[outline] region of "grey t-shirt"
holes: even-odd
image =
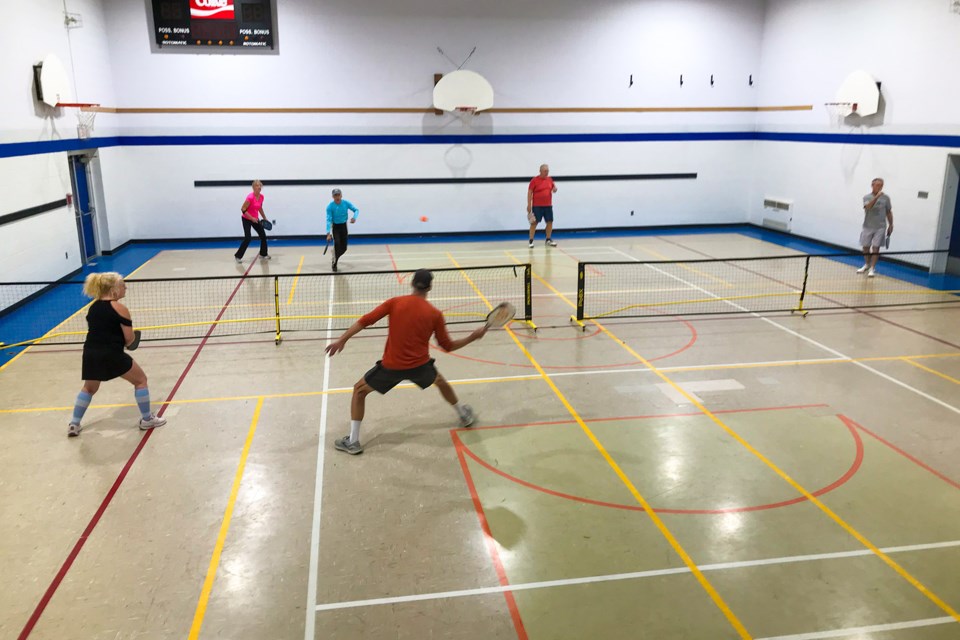
[[[886,226],[886,214],[892,210],[891,200],[886,194],[882,194],[872,208],[865,210],[865,215],[863,224],[863,228],[868,229],[884,229]],[[863,197],[863,203],[865,207],[869,203],[875,198],[871,192]]]

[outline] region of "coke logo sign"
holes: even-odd
[[[235,15],[234,0],[190,0],[190,13],[192,19],[206,19],[235,20]]]

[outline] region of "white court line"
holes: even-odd
[[[845,637],[867,633],[898,630],[939,625],[949,623],[957,623],[954,618],[947,616],[939,618],[931,618],[911,621],[834,630],[763,638],[757,640],[816,640],[832,638]]]
[[[721,296],[696,285],[677,276],[668,273],[658,268],[652,264],[646,263],[646,266],[660,273],[694,288],[733,307],[765,322],[836,356],[848,360],[853,364],[939,405],[955,413],[960,414],[960,409],[878,370],[854,359],[836,350],[757,313],[750,311],[746,308],[729,300],[723,300]],[[641,262],[639,259],[619,250],[615,251],[635,262]]]
[[[398,248],[399,245],[391,245],[391,252],[395,257],[399,256],[408,257],[437,256],[446,256],[446,251],[439,251],[435,252],[416,250],[404,251]],[[449,251],[456,256],[464,254],[479,255],[485,255],[490,254],[503,256],[503,249],[489,249],[459,250],[454,248]],[[609,253],[616,250],[606,246],[587,246],[585,247],[573,247],[576,251],[582,252]],[[379,252],[351,252],[350,255],[359,256],[379,256],[384,255]],[[541,254],[535,254],[535,257]]]
[[[674,568],[535,582],[401,596],[368,599],[321,604],[316,605],[316,612],[422,601],[474,596],[548,588],[638,579],[670,575],[691,573],[690,569],[685,566]],[[771,558],[758,560],[700,565],[700,571],[715,571],[763,566],[868,556],[872,556],[873,552],[867,549],[850,551]],[[960,540],[944,542],[892,547],[880,550],[888,554],[956,547],[960,547]],[[945,619],[953,622],[953,617]]]
[[[312,608],[316,605],[319,557],[320,531],[327,420],[330,394],[325,392],[329,391],[330,367],[330,357],[323,356],[324,364],[322,378],[322,396],[320,413],[315,488],[314,508],[312,522],[310,554],[308,577],[308,586],[304,640],[315,640],[315,623],[316,615]],[[332,280],[330,288],[328,314],[332,311],[336,281]],[[327,341],[332,338],[333,317],[328,319],[326,334]]]
[[[820,359],[769,361],[707,365],[694,365],[670,367],[657,367],[662,372],[672,372],[690,370],[717,369],[749,367],[777,366],[810,363],[836,363],[853,362],[849,359],[829,358]],[[654,373],[650,368],[621,368],[549,373],[553,377],[561,377],[595,375],[605,375],[631,373],[642,373],[647,374]],[[458,384],[469,383],[498,382],[508,380],[543,380],[539,374],[533,373],[519,375],[453,379],[447,381]],[[340,393],[352,390],[353,386],[327,389],[329,393]],[[411,383],[401,383],[395,388],[400,389],[413,389],[418,387]]]

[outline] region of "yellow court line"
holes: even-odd
[[[246,463],[259,420],[264,399],[260,397],[258,401],[242,451],[230,494],[214,549],[198,602],[188,638],[192,640],[199,638],[200,633],[218,567],[229,529],[232,516],[243,476]]]
[[[653,523],[695,577],[741,638],[748,639],[752,637],[739,619],[726,603],[722,597],[702,572],[663,521],[639,491],[616,461],[612,457],[583,419],[535,358],[525,347],[513,331],[507,327],[506,332],[527,358],[615,473],[634,498],[642,507]],[[489,309],[494,308],[465,272],[460,272]],[[448,259],[459,269],[460,267],[455,258],[448,252]]]
[[[925,366],[913,361],[909,357],[905,357],[901,359],[916,367],[923,370],[933,374],[956,384],[960,384],[960,380],[959,380],[948,375],[933,369]]]
[[[256,400],[260,398],[267,399],[282,399],[299,398],[352,393],[354,387],[345,387],[318,391],[295,392],[254,395],[213,397],[152,402],[153,406],[198,404],[224,402]],[[539,380],[541,376],[532,374],[523,376],[507,377],[496,377],[460,380],[448,380],[449,384],[456,386],[495,383],[506,383]],[[5,414],[36,413],[68,411],[73,409],[73,405],[54,407],[34,407],[11,409],[0,409],[0,415]],[[135,407],[136,403],[119,403],[111,404],[90,405],[87,410],[100,409]],[[409,383],[398,384],[394,389],[420,389],[416,385]]]
[[[880,295],[893,294],[916,295],[938,295],[951,296],[960,292],[960,290],[936,290],[923,287],[909,290],[891,289],[833,290],[824,291],[812,290],[807,291],[806,295]],[[957,302],[960,302],[958,298]]]
[[[727,370],[815,365],[843,364],[876,361],[908,361],[920,359],[960,357],[960,351],[950,353],[922,354],[907,356],[889,356],[843,359],[800,360],[706,365],[695,367],[691,366],[661,367],[660,371],[682,373],[700,371]],[[154,406],[192,404],[255,400],[261,397],[268,399],[281,399],[320,396],[328,394],[340,394],[353,392],[352,386],[325,391],[294,392],[271,394],[213,397],[152,402]],[[469,385],[540,380],[539,374],[517,376],[481,378],[447,381],[452,385]],[[36,413],[47,412],[70,411],[72,406],[32,407],[12,409],[0,409],[0,414]],[[136,407],[134,403],[107,404],[91,405],[88,409],[102,409]],[[416,385],[406,383],[397,385],[396,389],[419,389]],[[926,369],[932,373],[941,374],[931,369]],[[925,368],[912,361],[911,364]],[[950,381],[960,382],[948,377]]]
[[[598,328],[667,384],[684,397],[704,415],[712,421],[809,501],[817,507],[850,535],[873,553],[904,579],[950,616],[960,622],[960,614],[930,590],[916,578],[820,500],[764,455],[701,403],[698,399],[684,389],[618,337],[597,321],[591,321]],[[569,305],[575,308],[574,304],[545,280],[534,274],[538,279]]]
[[[37,340],[38,341],[45,339],[56,331],[56,329],[62,326],[87,309],[94,302],[91,300],[46,333]],[[4,370],[18,360],[24,354],[31,349],[33,345],[31,344],[21,351],[8,361],[0,366],[0,373]],[[154,258],[150,258],[123,278],[127,279],[131,277],[150,262]],[[6,349],[11,348],[11,345],[4,345],[3,348]]]
[[[700,371],[727,370],[815,365],[843,364],[876,361],[893,361],[938,358],[953,358],[960,357],[960,351],[951,353],[925,354],[907,356],[890,356],[844,359],[799,360],[732,364],[720,364],[697,366],[660,367],[660,371],[682,373]],[[192,404],[254,400],[260,397],[267,399],[278,399],[319,396],[352,392],[352,387],[346,387],[326,391],[294,392],[271,394],[214,397],[153,402],[154,406]],[[532,374],[523,376],[495,377],[447,381],[452,385],[468,385],[540,380],[542,376]],[[0,415],[7,414],[52,412],[73,410],[71,405],[59,407],[34,407],[11,409],[0,409]],[[91,405],[89,409],[123,408],[137,406],[133,403]],[[419,389],[416,385],[406,383],[397,385],[397,389]]]
[[[287,305],[292,304],[297,285],[302,268],[304,262],[305,256],[301,256],[291,288],[289,296],[287,301]]]

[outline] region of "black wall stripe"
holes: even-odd
[[[0,216],[0,226],[38,215],[67,206],[66,198],[56,201],[21,210],[16,212]]]
[[[331,186],[354,185],[416,185],[439,184],[487,184],[510,183],[528,183],[532,177],[471,177],[469,178],[385,178],[333,179],[269,180],[265,179],[261,180],[265,187],[290,186]],[[559,183],[580,182],[671,180],[696,180],[698,173],[664,173],[662,174],[631,174],[556,176],[555,180]],[[198,180],[194,182],[194,187],[249,187],[253,179],[243,180]]]

